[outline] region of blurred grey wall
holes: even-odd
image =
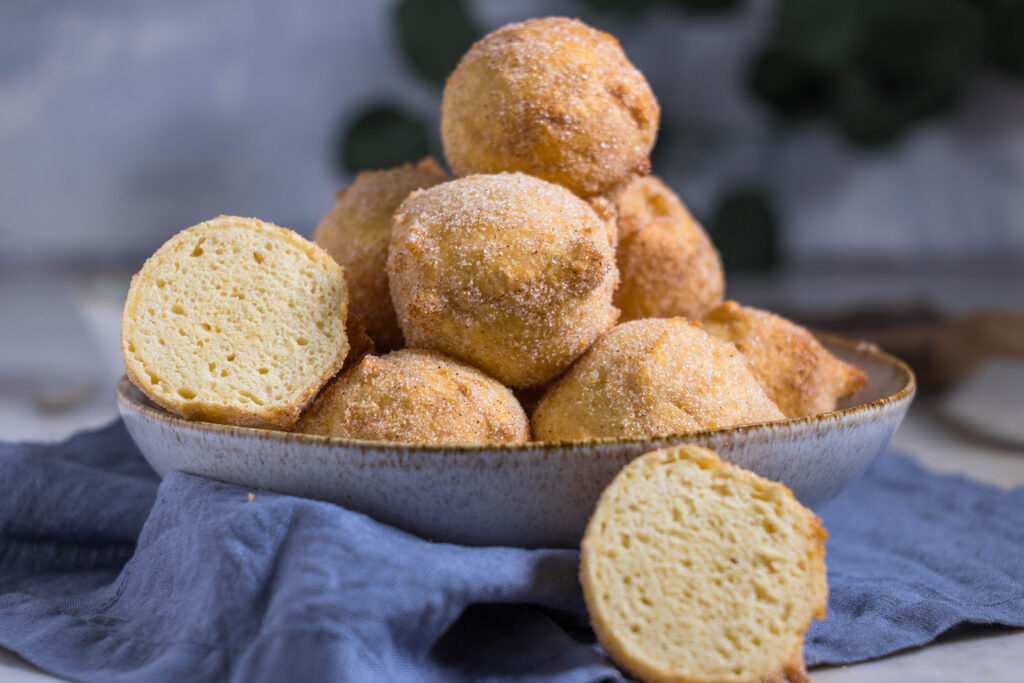
[[[308,234],[342,182],[331,169],[331,147],[339,119],[355,102],[393,93],[403,101],[434,97],[408,74],[392,47],[387,3],[318,0],[223,2],[184,0],[157,3],[117,0],[32,2],[17,0],[0,6],[0,260],[115,261],[151,251],[173,232],[220,213],[259,216]]]
[[[8,0],[0,5],[0,265],[52,262],[92,265],[137,261],[178,230],[220,213],[258,216],[308,235],[346,178],[336,171],[332,159],[339,123],[370,102],[388,98],[436,116],[438,92],[416,79],[399,57],[391,24],[393,2],[308,0],[203,2],[53,1]],[[853,149],[824,123],[784,129],[745,90],[745,67],[770,20],[770,2],[753,0],[725,18],[658,10],[635,23],[587,13],[571,0],[517,2],[469,1],[475,20],[485,31],[510,20],[551,13],[578,15],[619,36],[632,60],[648,75],[661,101],[678,119],[657,171],[668,178],[698,215],[707,215],[724,187],[747,182],[766,186],[779,201],[785,262],[798,265],[843,261],[904,263],[1024,257],[1024,89],[993,78],[981,80],[959,110],[919,126],[894,146],[876,152]]]

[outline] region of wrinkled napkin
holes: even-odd
[[[281,681],[624,680],[593,642],[576,577],[578,552],[558,549],[472,548],[429,542],[334,505],[260,491],[246,489],[176,472],[161,483],[139,454],[121,422],[56,445],[0,444],[0,644],[48,671],[81,681]],[[804,647],[808,664],[856,662],[927,643],[959,623],[1024,626],[1024,489],[1006,492],[958,478],[931,474],[903,456],[886,453],[844,494],[820,511],[830,534],[827,548],[830,594],[827,620],[813,624]]]

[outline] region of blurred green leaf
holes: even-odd
[[[638,18],[649,11],[662,6],[671,6],[681,9],[702,12],[716,12],[732,9],[740,5],[743,0],[579,0],[582,4],[594,10],[618,14],[623,19]]]
[[[973,4],[982,10],[989,24],[990,46],[990,56],[995,65],[1006,74],[1020,78],[1024,77],[1024,0],[973,0]]]
[[[857,61],[872,74],[878,84],[898,97],[905,88],[940,93],[957,89],[981,62],[984,54],[986,31],[982,14],[965,0],[902,0],[879,4],[869,18],[863,35],[858,42]]]
[[[888,97],[878,89],[872,79],[861,70],[853,69],[837,81],[833,97],[832,111],[837,123],[851,141],[867,146],[880,146],[893,142],[914,119],[914,110],[905,100]]]
[[[666,0],[579,0],[582,4],[596,11],[616,13],[625,19],[636,18],[650,10],[664,4]]]
[[[736,8],[741,4],[741,0],[673,0],[673,4],[681,8],[694,11],[705,12],[717,12],[731,10]]]
[[[854,141],[871,145],[891,142],[915,122],[953,103],[968,79],[982,62],[985,50],[985,29],[982,16],[975,8],[961,0],[903,0],[880,6],[873,12],[859,45],[856,66],[842,73],[834,92],[834,111],[840,125]]]
[[[814,0],[779,0],[777,24],[768,47],[751,66],[750,85],[756,95],[779,111],[787,115],[823,113],[831,116],[852,141],[875,146],[891,142],[920,120],[954,103],[991,52],[986,15],[978,6],[1019,2],[1023,0]]]
[[[776,0],[778,42],[799,62],[825,69],[841,68],[848,62],[861,32],[867,7],[875,0]]]
[[[755,93],[781,113],[788,116],[814,113],[821,109],[827,97],[829,81],[827,73],[802,62],[793,55],[781,49],[771,48],[761,54],[756,60],[750,73],[750,85]]]
[[[747,187],[737,187],[726,192],[720,199],[710,225],[710,234],[721,255],[726,271],[768,271],[779,264],[779,254],[775,210],[767,194],[759,188]]]
[[[427,123],[420,117],[402,110],[391,104],[379,104],[365,109],[345,125],[339,140],[336,157],[339,169],[351,173],[363,170],[393,167],[408,161],[415,161],[429,154],[429,136]]]
[[[481,35],[470,19],[463,0],[401,0],[397,6],[395,17],[400,47],[409,66],[419,75],[428,81],[438,85],[443,85],[447,77],[454,69],[461,57]]]
[[[993,23],[993,58],[997,65],[1010,75],[1020,78],[1024,78],[1024,0],[1015,2],[1007,2],[1005,8],[995,16]]]

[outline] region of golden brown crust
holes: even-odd
[[[787,417],[801,417],[829,412],[835,409],[838,399],[851,394],[864,386],[867,378],[860,369],[839,360],[830,353],[804,328],[780,316],[755,308],[742,306],[734,301],[727,301],[706,314],[702,323],[707,332],[734,345],[747,358],[749,367],[768,394]]]
[[[519,173],[469,176],[411,194],[395,214],[387,267],[392,297],[400,325],[410,346],[432,348],[477,366],[508,386],[520,388],[545,384],[563,372],[597,337],[613,325],[619,312],[610,304],[618,276],[604,224],[587,203],[560,186]]]
[[[455,175],[520,171],[563,185],[584,198],[609,192],[633,175],[646,175],[660,116],[658,104],[643,75],[629,62],[615,38],[573,19],[550,17],[506,25],[482,38],[466,53],[446,83],[442,104],[441,131],[446,157]]]
[[[531,417],[535,438],[544,442],[612,437],[647,437],[782,419],[783,415],[759,386],[735,348],[708,335],[685,318],[636,320],[618,325],[589,349],[544,395]]]
[[[618,218],[618,236],[617,259],[621,281],[614,300],[622,312],[622,321],[653,317],[677,317],[698,318],[721,302],[724,290],[724,275],[721,259],[705,231],[687,210],[675,193],[655,176],[635,179],[616,199]]]
[[[221,216],[176,234],[154,253],[133,278],[122,316],[121,345],[127,376],[144,394],[170,412],[189,419],[283,430],[291,427],[322,386],[340,370],[349,349],[345,328],[347,297],[343,270],[325,251],[290,230],[251,218]],[[273,247],[303,255],[326,302],[332,299],[329,312],[319,303],[309,309],[328,313],[330,319],[320,320],[319,334],[324,336],[326,358],[311,363],[302,383],[287,396],[275,396],[282,386],[264,378],[241,385],[222,368],[214,372],[216,363],[225,364],[218,348],[231,341],[242,347],[251,340],[247,335],[260,329],[257,321],[269,311],[278,310],[279,320],[297,321],[281,298],[307,296],[306,285],[284,284],[269,272],[273,267]],[[276,291],[264,292],[254,289],[253,273],[238,270],[238,258],[228,248],[231,237],[225,238],[224,255],[204,254],[221,262],[216,283],[200,282],[180,263],[196,255],[192,243],[211,245],[219,234],[240,230],[246,239],[256,240],[259,252],[243,253],[245,265],[265,274],[264,283],[272,283]],[[229,285],[234,289],[230,309],[244,314],[227,313],[213,301],[212,289]],[[182,306],[179,297],[191,297],[198,308],[208,304],[210,317],[194,321],[187,305]],[[244,374],[246,357],[252,349],[231,352],[226,360],[235,362],[231,371]],[[187,391],[163,375],[166,370],[192,382]],[[313,344],[293,352],[305,358]],[[262,358],[268,364],[289,361],[278,358]],[[260,390],[265,390],[265,402],[259,399]],[[159,336],[161,346],[151,344]],[[286,376],[295,368],[282,370]],[[236,361],[235,353],[244,356]]]
[[[478,370],[436,352],[405,348],[382,356],[365,355],[356,365],[332,380],[303,415],[295,429],[302,432],[342,438],[427,444],[479,444],[524,443],[529,439],[528,421],[522,408],[508,389]]]
[[[338,192],[336,204],[321,220],[314,233],[313,240],[322,247],[345,269],[350,293],[350,310],[365,320],[368,333],[384,351],[403,347],[402,333],[398,326],[390,296],[385,268],[393,213],[405,198],[414,190],[429,187],[448,180],[449,176],[432,158],[426,158],[415,164],[409,163],[391,169],[359,173],[350,187]]]

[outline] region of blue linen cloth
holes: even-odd
[[[250,502],[248,490],[176,472],[160,483],[135,449],[122,423],[54,445],[0,443],[0,644],[51,672],[81,681],[405,681],[498,680],[623,681],[593,643],[576,578],[578,554],[573,550],[470,548],[428,542],[333,505],[258,491]],[[853,662],[924,644],[955,625],[966,623],[1024,626],[1024,490],[1004,492],[959,478],[929,474],[904,456],[885,453],[862,479],[821,512],[830,533],[827,558],[831,593],[827,620],[813,624],[804,648],[808,664]]]

